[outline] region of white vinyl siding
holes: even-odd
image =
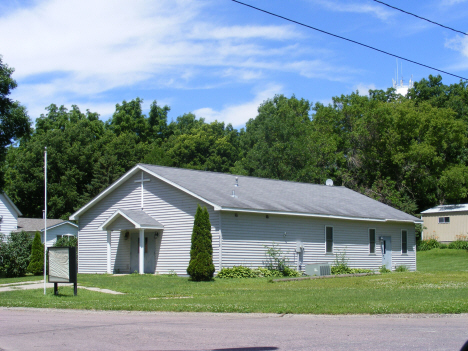
[[[0,233],[6,234],[4,235],[9,237],[10,232],[17,230],[17,223],[18,215],[14,208],[10,204],[3,194],[0,194],[0,214],[3,218],[0,222]]]
[[[59,226],[57,226],[47,230],[47,247],[52,247],[55,243],[57,239],[58,236],[71,235],[72,235],[76,237],[78,232],[78,228],[70,224],[66,223]],[[41,239],[43,243],[43,238],[44,232],[43,230],[41,233]]]
[[[198,204],[207,207],[212,225],[213,261],[218,271],[218,257],[219,237],[218,233],[219,213],[213,211],[212,207],[172,186],[145,173],[145,177],[152,180],[144,183],[144,211],[154,218],[164,226],[164,230],[157,230],[160,233],[156,241],[155,273],[168,273],[173,270],[180,275],[186,275],[186,268],[189,264],[191,239],[194,217]],[[79,218],[80,229],[79,234],[79,273],[105,273],[107,258],[107,232],[98,230],[99,226],[106,220],[119,208],[141,210],[141,183],[134,182],[141,179],[141,173],[138,172],[92,207]],[[115,230],[116,226],[113,222],[111,241],[111,271],[130,274],[130,239],[124,240],[124,231]],[[153,234],[156,230],[147,231]]]
[[[349,266],[355,268],[364,268],[378,270],[382,263],[380,245],[376,245],[375,255],[369,255],[369,222],[333,219],[333,223],[328,219],[313,218],[279,215],[269,215],[268,219],[263,214],[245,213],[238,212],[237,218],[233,212],[222,212],[223,248],[223,267],[229,267],[241,265],[255,268],[264,266],[266,246],[277,245],[289,261],[291,267],[296,267],[298,258],[296,251],[297,242],[301,242],[304,248],[303,255],[303,265],[315,263],[334,263],[335,255],[326,254],[324,247],[324,227],[333,225],[333,249],[335,254],[345,253]],[[382,236],[391,236],[394,244],[392,259],[393,265],[405,265],[411,270],[416,270],[415,241],[414,225],[408,224],[406,229],[408,233],[408,255],[397,255],[400,249],[401,224],[382,223],[375,227],[376,233]]]

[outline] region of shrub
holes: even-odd
[[[461,249],[468,250],[468,241],[458,240],[453,242],[452,242],[447,246],[451,249]]]
[[[23,276],[26,274],[29,263],[31,251],[32,241],[29,233],[23,232],[12,233],[8,236],[7,241],[1,244],[0,255],[0,270],[4,272],[6,277],[18,277]]]
[[[202,210],[202,208],[198,205],[194,221],[194,225],[192,234],[190,256],[190,260],[187,272],[193,281],[208,281],[212,279],[215,269],[212,256],[213,255],[211,229],[211,226],[209,218],[209,214],[205,206]]]
[[[27,266],[27,271],[35,275],[41,275],[44,271],[44,246],[41,242],[41,238],[39,232],[36,232],[32,245],[30,260],[28,267]]]
[[[266,249],[265,256],[266,256],[266,260],[264,262],[265,268],[272,270],[283,271],[286,266],[287,268],[288,264],[288,263],[287,259],[280,248],[274,243],[273,243],[272,247],[271,247],[264,245]]]
[[[78,245],[78,239],[74,236],[64,236],[62,237],[57,239],[53,246],[56,247],[77,247]]]
[[[403,265],[399,265],[401,266],[396,266],[395,268],[395,272],[407,272],[408,270],[407,266]]]
[[[430,239],[418,241],[417,244],[417,251],[427,251],[435,248],[439,248],[440,247],[440,243],[434,238],[430,238]]]
[[[222,268],[216,277],[221,278],[254,278],[258,276],[252,269],[244,266],[235,266],[231,268]]]
[[[383,274],[385,273],[389,273],[392,271],[388,269],[387,269],[385,265],[383,265],[379,268],[379,272]]]
[[[448,248],[448,244],[443,243],[439,243],[439,248],[442,249],[447,249]]]

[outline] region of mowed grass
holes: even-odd
[[[354,314],[422,313],[468,313],[468,252],[444,254],[435,251],[418,253],[418,264],[423,271],[415,272],[392,273],[370,276],[278,282],[271,282],[268,278],[254,279],[216,279],[211,282],[191,282],[188,278],[150,275],[127,275],[123,276],[103,275],[79,275],[80,285],[98,287],[124,292],[126,295],[112,295],[79,289],[75,298],[71,287],[60,286],[60,296],[54,296],[50,288],[44,297],[43,290],[29,290],[0,293],[0,306],[64,308],[111,310],[167,311],[269,313]],[[431,270],[432,265],[438,268],[445,266],[447,270]],[[453,260],[458,268],[454,270]],[[437,260],[439,264],[428,262]],[[451,266],[446,263],[452,262]]]
[[[459,271],[468,272],[468,250],[444,249],[431,249],[433,250],[418,252],[417,255],[417,265],[418,271],[423,272]]]

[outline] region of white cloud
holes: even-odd
[[[382,20],[386,20],[395,14],[381,6],[367,3],[357,2],[354,3],[349,1],[343,2],[339,2],[328,0],[311,0],[312,2],[328,9],[332,11],[338,12],[342,12],[361,13],[370,14]]]
[[[445,43],[445,47],[459,52],[461,55],[457,63],[453,64],[449,68],[453,70],[464,70],[468,69],[468,38],[466,37],[456,36],[456,37],[446,41]]]
[[[442,5],[452,6],[457,4],[467,2],[468,0],[443,0],[442,3]]]
[[[0,32],[9,34],[3,38],[1,52],[4,62],[16,69],[14,77],[20,83],[12,96],[27,106],[33,119],[44,112],[44,107],[53,102],[60,105],[74,103],[104,108],[99,113],[105,117],[120,98],[109,103],[102,100],[117,90],[132,89],[143,91],[154,89],[213,89],[231,84],[250,84],[247,89],[277,72],[330,80],[342,80],[351,70],[333,65],[334,55],[325,48],[313,48],[311,44],[303,45],[304,34],[291,25],[230,25],[214,16],[215,20],[209,17],[210,1],[173,0],[135,0],[130,2],[126,0],[37,0],[27,7],[16,7],[0,15]],[[253,108],[247,104],[242,106],[246,111]],[[227,109],[220,112],[230,116]],[[228,117],[233,121],[238,118]]]
[[[248,120],[257,116],[259,105],[276,94],[280,94],[283,88],[279,85],[272,85],[261,91],[259,91],[251,101],[235,105],[226,106],[221,110],[217,111],[208,107],[198,109],[192,112],[198,117],[204,117],[207,122],[211,122],[216,120],[220,122],[222,121],[226,124],[230,123],[235,127],[243,126]]]
[[[372,83],[370,84],[359,83],[361,84],[357,84],[354,88],[353,91],[355,91],[357,90],[361,96],[368,96],[369,94],[369,90],[375,90],[376,88],[375,84]]]

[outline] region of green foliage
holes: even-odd
[[[57,239],[53,246],[56,247],[78,247],[78,238],[74,236],[62,236],[62,237]]]
[[[331,268],[331,274],[334,275],[349,274],[368,273],[372,273],[373,271],[369,269],[357,268],[350,268],[348,265],[348,260],[346,256],[346,251],[342,251],[344,252],[336,253],[334,263],[332,267]]]
[[[432,239],[421,240],[417,242],[417,251],[425,251],[437,248],[440,248],[440,243],[434,238],[430,238]]]
[[[30,260],[29,264],[27,268],[27,271],[35,275],[43,274],[44,270],[44,246],[41,242],[41,237],[39,232],[36,232],[32,244]]]
[[[25,232],[12,232],[8,237],[6,242],[0,242],[0,271],[4,272],[6,277],[20,277],[26,274],[30,259],[32,242],[30,235]]]
[[[213,262],[212,236],[211,235],[211,224],[209,218],[209,214],[205,206],[202,210],[202,208],[198,204],[194,220],[194,224],[191,243],[190,260],[187,271],[193,281],[207,281],[212,280],[215,269]]]
[[[464,240],[459,240],[451,242],[448,246],[449,249],[457,249],[468,250],[468,241]]]
[[[254,278],[259,276],[250,268],[242,266],[235,266],[231,268],[222,268],[217,275],[217,278]]]
[[[404,265],[399,265],[401,266],[396,266],[395,268],[395,272],[406,272],[408,271],[408,267]]]
[[[219,278],[250,278],[267,277],[271,278],[292,277],[298,277],[302,276],[302,273],[288,267],[287,267],[282,271],[260,267],[256,269],[252,269],[248,267],[242,266],[235,266],[230,268],[222,268],[216,277]]]
[[[14,101],[9,98],[11,91],[17,87],[17,83],[12,77],[14,70],[2,61],[2,57],[0,54],[0,190],[2,190],[4,186],[4,170],[3,166],[7,152],[7,146],[12,144],[15,141],[23,137],[27,138],[31,132],[31,124],[25,107],[21,106],[18,101]]]
[[[266,269],[275,270],[282,272],[289,264],[288,260],[279,247],[279,246],[274,243],[271,247],[264,245],[265,249],[266,249],[265,254],[266,260],[263,262]]]
[[[387,273],[391,273],[391,270],[389,269],[384,265],[383,265],[379,268],[379,272],[383,274]]]

